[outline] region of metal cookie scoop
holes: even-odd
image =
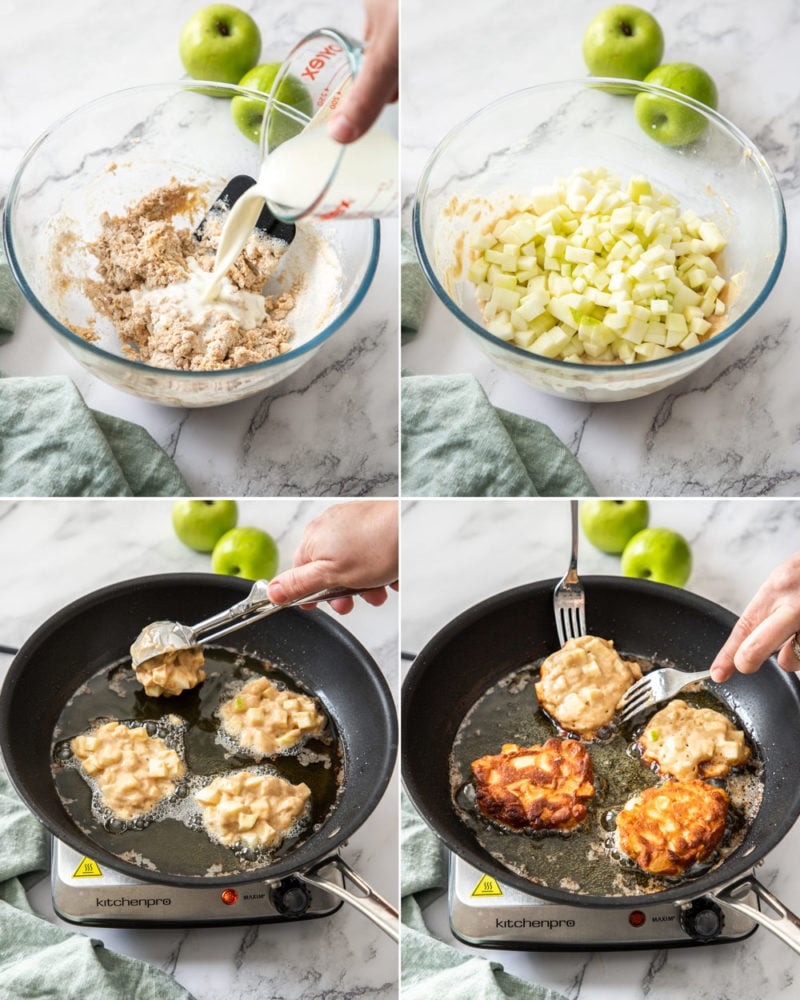
[[[131,646],[132,665],[136,668],[145,661],[169,651],[194,647],[214,641],[232,632],[286,608],[332,600],[341,597],[357,596],[365,591],[346,588],[327,589],[283,604],[275,604],[268,598],[267,589],[270,581],[260,580],[255,582],[246,598],[229,608],[192,626],[169,621],[152,622],[144,628]]]

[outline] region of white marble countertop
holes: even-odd
[[[789,221],[789,245],[782,273],[769,299],[734,342],[692,376],[655,395],[619,404],[587,404],[549,397],[492,366],[439,301],[430,300],[420,332],[403,350],[403,368],[422,374],[472,373],[477,377],[496,406],[545,422],[578,457],[601,495],[795,495],[800,487],[800,456],[796,415],[800,401],[800,326],[794,310],[794,279],[800,263],[800,240],[796,224],[800,207],[800,79],[795,58],[800,42],[800,12],[794,0],[776,0],[760,5],[743,0],[698,4],[682,0],[641,0],[658,19],[665,34],[664,62],[689,61],[704,66],[718,84],[720,112],[735,122],[764,152],[781,185]],[[403,0],[402,173],[405,219],[409,216],[415,185],[433,148],[454,125],[498,97],[534,84],[586,76],[580,42],[585,25],[605,5],[594,0],[580,0],[527,10],[512,0],[484,3],[466,0],[457,7],[417,0]]]
[[[26,305],[13,338],[0,349],[0,370],[12,376],[66,374],[75,382],[90,407],[143,425],[178,465],[195,495],[333,496],[395,495],[397,474],[397,295],[398,229],[396,220],[383,220],[380,262],[371,288],[358,311],[303,368],[266,393],[221,408],[188,410],[155,405],[109,386],[88,374],[55,340],[44,321]],[[51,123],[95,97],[138,84],[176,80],[185,75],[178,54],[178,38],[184,22],[203,4],[195,0],[141,0],[133,5],[81,0],[66,7],[55,0],[1,0],[0,11],[15,28],[0,37],[0,61],[3,89],[0,123],[0,200],[4,197],[24,151]],[[323,25],[338,27],[360,38],[364,10],[359,0],[336,4],[330,0],[307,0],[301,6],[286,0],[242,0],[238,5],[252,14],[262,30],[262,61],[280,61],[301,36]]]
[[[569,552],[569,508],[567,500],[405,501],[401,532],[403,593],[401,625],[403,648],[416,653],[437,631],[460,612],[492,594],[529,581],[561,576],[567,567]],[[510,972],[561,991],[572,1000],[614,1000],[618,997],[691,998],[774,998],[795,996],[800,973],[800,956],[763,928],[737,944],[701,948],[624,952],[569,953],[524,952],[471,949],[455,940],[449,931],[446,902],[442,896],[425,912],[430,929],[457,948],[501,963]],[[684,534],[693,549],[694,569],[687,588],[739,613],[772,568],[800,547],[800,502],[787,500],[694,500],[652,500],[650,524],[672,528]],[[796,912],[800,912],[800,873],[796,861],[800,847],[800,827],[798,823],[766,858],[758,877]],[[579,564],[580,574],[619,574],[619,558],[602,554],[581,538]]]
[[[102,939],[109,948],[149,961],[169,973],[199,1000],[244,1000],[256,997],[308,1000],[359,997],[386,1000],[397,995],[397,945],[348,904],[328,919],[304,923],[194,929],[130,930],[74,927],[54,917],[46,878],[28,896],[37,913],[67,929]],[[104,501],[92,500],[7,501],[0,501],[0,546],[4,554],[0,585],[4,613],[1,643],[17,647],[49,616],[74,598],[115,581],[157,572],[210,572],[209,557],[186,549],[172,533],[169,500]],[[398,778],[396,772],[380,803],[342,850],[345,859],[380,893],[397,906]],[[280,569],[288,568],[305,524],[327,506],[326,502],[286,500],[242,500],[239,523],[260,526],[274,535],[281,552]],[[375,657],[394,692],[397,684],[397,596],[392,594],[384,606],[372,609],[360,601],[352,614],[341,620]],[[0,680],[8,665],[8,656],[0,656]]]

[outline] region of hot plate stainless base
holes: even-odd
[[[68,922],[96,926],[190,926],[274,922],[314,919],[332,914],[342,906],[342,900],[290,876],[275,883],[260,881],[228,887],[175,887],[139,881],[113,871],[54,839],[51,866],[53,906],[57,914]]]
[[[672,903],[647,905],[642,907],[596,908],[552,903],[501,884],[455,856],[450,855],[449,878],[450,925],[454,935],[465,943],[477,947],[534,950],[574,950],[659,948],[734,941],[748,937],[758,926],[754,921],[728,908],[724,913],[719,905],[707,897],[699,897],[682,910]],[[753,893],[747,899],[758,906]]]

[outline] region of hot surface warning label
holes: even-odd
[[[76,878],[82,878],[101,877],[102,873],[96,861],[84,856],[71,877]]]
[[[484,874],[470,895],[473,897],[481,897],[502,896],[503,892],[496,880],[489,876]]]

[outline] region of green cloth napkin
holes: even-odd
[[[0,768],[0,1000],[191,1000],[191,995],[165,973],[143,962],[108,951],[100,941],[65,931],[37,916],[27,901],[24,890],[42,877],[48,869],[48,838],[44,829],[16,796],[5,773]]]
[[[595,496],[596,491],[579,463],[549,428],[542,423],[493,407],[476,378],[469,375],[438,376],[404,375],[401,380],[402,464],[402,493],[407,496],[511,496]]]
[[[408,232],[403,229],[401,237],[401,338],[403,343],[407,342],[419,329],[429,292],[429,287],[419,265],[412,238]]]
[[[0,378],[0,496],[186,496],[191,492],[178,469],[144,429],[130,422],[88,409],[72,381],[65,377]],[[0,242],[0,343],[13,333],[21,305],[21,294],[15,284]]]
[[[447,881],[447,872],[442,848],[437,838],[420,817],[403,791],[401,806],[402,909],[401,914],[403,925],[401,942],[402,992],[403,1000],[430,1000],[434,997],[445,997],[449,1000],[565,1000],[562,994],[536,984],[531,984],[505,972],[499,963],[460,952],[431,935],[424,922],[423,909],[444,891]]]
[[[64,376],[0,378],[0,496],[190,496],[188,487],[176,466],[144,429],[133,423],[89,409],[71,380]]]
[[[22,295],[13,278],[5,256],[2,241],[0,239],[0,344],[14,330],[21,306],[22,300]]]

